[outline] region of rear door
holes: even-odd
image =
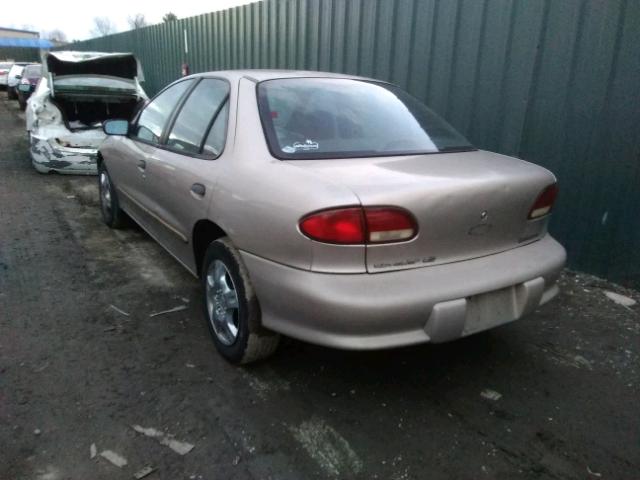
[[[154,227],[155,237],[182,263],[194,270],[191,240],[193,227],[197,220],[205,218],[218,173],[218,164],[216,160],[223,152],[227,130],[230,87],[226,80],[214,78],[203,78],[189,94],[166,132],[162,150],[158,149],[147,165],[147,183],[154,210],[158,217]]]
[[[147,230],[153,233],[155,213],[147,176],[147,167],[155,156],[172,114],[194,83],[193,79],[179,82],[162,91],[142,110],[136,122],[132,125],[129,137],[122,140],[122,145],[118,150],[119,154],[108,158],[107,167],[119,192],[121,202],[129,214]]]

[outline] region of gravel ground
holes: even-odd
[[[560,297],[522,321],[453,343],[366,353],[336,351],[287,340],[271,360],[245,369],[228,365],[215,352],[199,309],[198,282],[138,228],[112,232],[100,222],[95,178],[37,174],[29,164],[22,112],[0,95],[0,480],[43,479],[129,479],[146,466],[154,469],[147,479],[502,479],[632,479],[640,472],[640,294],[587,275],[565,272]],[[639,303],[628,308],[606,297],[606,290],[636,299]],[[184,305],[185,310],[151,317],[152,313]]]

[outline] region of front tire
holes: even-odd
[[[117,193],[114,187],[108,172],[101,161],[98,170],[98,181],[101,211],[103,220],[106,225],[113,229],[121,229],[125,227],[125,214],[120,208]]]
[[[224,237],[211,243],[205,254],[201,272],[201,280],[204,312],[208,327],[218,352],[228,361],[235,364],[247,364],[266,358],[276,351],[279,341],[279,335],[263,328],[260,321],[260,308],[247,271],[238,252],[228,238]]]

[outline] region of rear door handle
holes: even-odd
[[[191,187],[191,192],[192,192],[197,195],[202,197],[206,194],[206,190],[205,186],[199,183],[194,183]]]
[[[139,160],[137,164],[138,168],[140,171],[144,171],[146,168],[146,161],[144,160]]]

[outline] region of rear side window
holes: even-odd
[[[218,124],[217,119],[222,117],[221,113],[229,94],[229,87],[227,82],[219,79],[203,79],[194,89],[184,104],[175,121],[167,140],[167,146],[175,150],[189,154],[197,154],[201,153],[205,136],[209,130],[216,131],[220,128],[213,128]],[[206,148],[205,153],[216,155],[220,154],[219,150]]]
[[[134,128],[133,135],[141,140],[153,143],[159,143],[164,128],[175,107],[186,91],[192,84],[194,80],[185,80],[174,85],[166,89],[153,99],[144,109],[141,114],[137,123]]]
[[[258,85],[258,97],[261,119],[272,155],[282,159],[321,159],[422,154],[470,150],[474,149],[466,139],[445,121],[418,100],[398,87],[388,84],[348,79],[322,78],[290,78],[264,81]]]
[[[228,98],[213,124],[203,147],[203,153],[210,156],[218,156],[221,154],[224,147],[227,129],[229,106]]]

